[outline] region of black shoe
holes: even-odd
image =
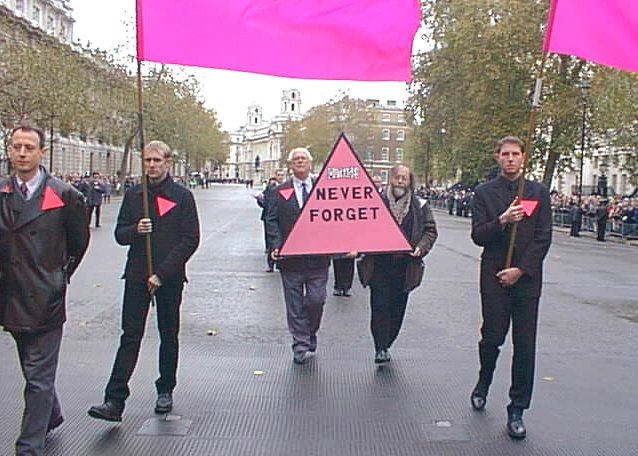
[[[350,297],[351,295],[350,289],[343,289],[342,292],[342,296],[346,297]]]
[[[508,409],[507,432],[510,437],[518,440],[526,438],[526,429],[522,418],[523,410],[519,408],[512,407]]]
[[[47,434],[51,432],[57,428],[62,424],[63,424],[64,420],[63,416],[60,415],[55,419],[49,422],[47,429]]]
[[[91,417],[108,421],[117,422],[122,422],[122,413],[124,408],[124,404],[120,404],[113,401],[107,400],[102,404],[97,406],[93,406],[89,409],[88,413]]]
[[[172,411],[173,405],[172,393],[159,393],[156,402],[154,410],[156,414],[163,414],[168,413]]]
[[[343,296],[343,290],[341,289],[335,288],[333,291],[333,296]]]
[[[386,350],[380,350],[376,352],[374,360],[375,364],[383,364],[388,363],[391,359],[388,351]]]
[[[268,273],[272,273],[274,272],[274,268],[272,267],[268,267],[270,268],[267,268],[266,272]]]
[[[486,405],[487,396],[487,392],[488,388],[479,382],[475,387],[471,394],[471,403],[473,410],[480,411],[484,409]]]
[[[296,364],[301,365],[305,363],[307,359],[308,356],[306,351],[297,351],[299,352],[294,352],[293,357],[293,362]]]

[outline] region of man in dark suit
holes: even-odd
[[[46,434],[62,424],[63,417],[55,386],[55,379],[63,328],[66,317],[65,300],[67,285],[87,249],[89,240],[88,215],[83,196],[70,185],[51,176],[40,164],[45,157],[44,134],[40,129],[28,126],[19,126],[11,132],[9,146],[9,157],[15,172],[10,179],[0,181],[0,325],[11,334],[16,344],[19,360],[26,385],[24,391],[24,409],[20,433],[15,445],[15,455],[43,455]]]
[[[89,191],[87,197],[87,204],[89,208],[89,225],[91,220],[93,212],[95,212],[95,226],[96,228],[100,227],[101,206],[103,201],[103,196],[106,192],[106,188],[102,182],[99,172],[92,172],[92,179],[89,185]]]
[[[484,408],[500,348],[504,342],[511,322],[514,355],[511,372],[510,403],[507,407],[508,416],[507,431],[512,438],[521,439],[526,436],[526,429],[522,419],[523,411],[529,407],[533,388],[538,307],[542,282],[542,265],[551,243],[552,231],[551,208],[549,194],[545,186],[539,183],[526,180],[524,184],[523,202],[517,200],[517,191],[526,159],[524,144],[519,138],[508,136],[498,141],[494,156],[500,167],[500,176],[476,188],[474,201],[471,236],[474,242],[483,248],[481,263],[480,284],[483,321],[479,346],[480,369],[478,382],[471,395],[471,404],[476,411]],[[518,224],[512,266],[505,267],[511,231],[514,224]]]
[[[258,204],[262,209],[261,219],[264,226],[265,244],[266,248],[267,264],[268,267],[266,272],[274,272],[274,264],[275,262],[272,258],[271,253],[272,249],[270,248],[267,233],[265,220],[269,202],[273,195],[275,188],[285,181],[286,173],[282,168],[275,171],[275,176],[270,178],[266,187],[261,194],[261,200],[257,199]]]
[[[152,141],[142,150],[145,176],[148,180],[148,197],[149,217],[144,215],[141,183],[133,187],[124,195],[117,220],[115,238],[118,244],[129,247],[123,279],[125,279],[122,316],[122,335],[109,380],[105,388],[104,402],[89,409],[88,414],[93,418],[117,422],[121,421],[126,401],[130,394],[129,382],[137,363],[151,300],[156,301],[157,325],[160,337],[159,358],[159,377],[155,383],[157,398],[154,411],[158,414],[169,413],[173,407],[173,391],[176,386],[179,349],[180,310],[184,285],[186,281],[186,264],[198,247],[200,239],[199,219],[193,193],[184,186],[175,183],[169,172],[172,167],[172,151],[168,145],[160,141]],[[145,241],[148,234],[151,238],[153,270],[149,271],[146,262]]]
[[[281,275],[289,330],[292,336],[293,362],[297,364],[304,364],[309,353],[315,352],[317,345],[317,333],[321,321],[326,295],[326,286],[328,278],[329,256],[302,256],[286,258],[279,257],[279,251],[297,219],[314,184],[310,176],[312,165],[312,157],[306,148],[295,148],[290,153],[288,159],[293,175],[291,179],[276,187],[268,203],[266,218],[266,227],[272,258],[277,261]]]

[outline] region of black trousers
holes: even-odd
[[[349,290],[352,286],[354,274],[354,270],[355,258],[340,258],[338,259],[333,259],[334,277],[334,288],[337,289]]]
[[[88,207],[89,217],[89,225],[90,225],[93,212],[95,212],[95,226],[98,227],[100,226],[101,206],[102,205],[96,205],[94,206],[90,206]]]
[[[269,268],[274,268],[275,263],[270,254],[272,250],[271,246],[269,245],[267,233],[266,222],[264,221],[263,220],[265,248],[267,264]]]
[[[480,369],[479,380],[486,388],[491,384],[496,363],[501,348],[512,323],[513,358],[511,367],[510,406],[525,409],[529,408],[534,381],[536,337],[539,299],[519,297],[510,289],[504,289],[489,295],[482,295],[482,313],[483,321],[479,346]]]
[[[133,283],[126,280],[123,300],[122,321],[122,327],[123,331],[110,378],[106,387],[105,399],[123,403],[130,394],[128,383],[132,375],[138,359],[141,342],[143,337],[150,304],[150,296],[145,283]],[[183,282],[179,280],[165,284],[156,291],[156,305],[157,319],[160,338],[159,359],[159,377],[155,382],[158,393],[172,392],[176,384],[176,374],[179,348],[178,337],[180,322],[180,307],[182,298]]]
[[[407,266],[406,262],[392,263],[392,255],[375,257],[375,270],[370,284],[371,292],[370,296],[371,310],[371,331],[374,341],[375,351],[389,349],[398,336],[404,319],[409,293],[403,291]]]

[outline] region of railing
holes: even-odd
[[[638,240],[638,223],[630,223],[620,220],[611,219],[607,221],[606,231],[606,235],[623,239],[624,240]],[[569,212],[556,209],[552,211],[553,225],[556,226],[571,228],[571,216]],[[581,228],[581,232],[590,232],[595,234],[597,230],[597,226],[596,217],[592,215],[583,215]],[[448,204],[446,199],[428,199],[431,208],[441,210],[448,211]],[[456,203],[453,209],[453,214],[456,214]]]

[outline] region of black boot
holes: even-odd
[[[124,404],[109,400],[106,400],[103,404],[91,407],[88,412],[89,416],[98,419],[115,422],[122,422],[122,413],[124,408]]]
[[[516,407],[508,406],[507,434],[512,438],[520,440],[526,438],[526,429],[522,417],[523,413],[523,409]]]

